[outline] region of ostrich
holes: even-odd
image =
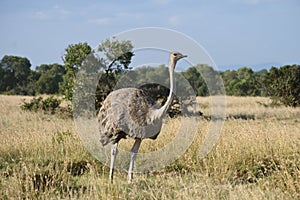
[[[132,179],[133,168],[135,159],[139,149],[142,139],[147,138],[156,139],[162,127],[162,119],[168,108],[171,104],[173,98],[174,84],[174,71],[177,61],[187,56],[177,52],[172,52],[170,55],[169,64],[170,86],[170,91],[167,100],[163,106],[156,104],[155,101],[142,90],[135,88],[125,88],[116,90],[110,93],[104,101],[98,115],[100,137],[100,141],[104,147],[107,143],[112,143],[110,170],[109,178],[112,184],[113,180],[114,162],[118,152],[118,142],[123,138],[129,137],[134,138],[135,142],[130,152],[130,161],[127,180],[130,183]]]

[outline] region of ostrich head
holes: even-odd
[[[171,51],[170,57],[169,66],[173,71],[175,68],[175,66],[178,60],[180,60],[182,58],[187,57],[187,55],[184,55],[178,52],[174,51],[172,53]]]

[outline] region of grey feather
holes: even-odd
[[[151,117],[154,112],[160,108],[150,96],[146,94],[143,90],[134,88],[124,88],[112,92],[108,95],[103,104],[99,112],[98,116],[99,128],[101,145],[105,145],[109,143],[118,143],[121,138],[126,138],[126,135],[133,138],[142,138],[140,139],[148,138],[155,139],[159,133],[162,125],[162,119],[160,118]]]

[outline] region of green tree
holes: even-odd
[[[261,93],[260,92],[257,88],[258,82],[257,77],[253,70],[251,68],[245,67],[241,67],[243,68],[238,69],[237,73],[237,77],[239,81],[236,85],[236,91],[239,96],[257,96]]]
[[[90,46],[86,43],[81,43],[73,45],[69,45],[67,49],[63,58],[66,73],[64,76],[63,81],[60,85],[60,91],[65,94],[66,99],[74,102],[73,95],[73,91],[75,86],[75,82],[76,74],[80,69],[82,73],[91,74],[96,73],[100,77],[94,98],[96,103],[96,108],[100,107],[102,102],[106,97],[114,88],[116,84],[119,77],[124,71],[129,69],[129,65],[131,61],[132,56],[134,55],[132,51],[133,47],[130,41],[119,41],[115,38],[104,40],[101,44],[100,43],[95,56],[95,53]],[[88,84],[93,84],[91,80],[88,80],[88,75],[80,76],[87,80],[81,80],[81,83],[77,82],[75,87],[79,87],[88,88]],[[76,90],[82,92],[82,94],[78,94],[80,98],[86,95],[91,95],[84,91]]]
[[[13,84],[13,74],[9,71],[5,70],[4,68],[0,67],[0,92],[5,92],[11,89]]]
[[[63,76],[65,75],[65,70],[63,66],[58,64],[44,64],[37,67],[36,70],[40,75],[40,76],[36,83],[36,91],[41,94],[57,94],[59,91],[59,82],[60,84],[63,80]]]
[[[222,91],[223,85],[222,78],[221,80],[219,72],[213,69],[214,68],[210,66],[205,64],[199,64],[195,66],[200,73],[201,75],[201,79],[203,79],[203,82],[198,90],[201,89],[202,93],[203,96],[212,95],[217,95],[225,93]]]
[[[186,70],[188,71],[183,72],[184,77],[187,79],[194,90],[197,96],[220,95],[219,94],[225,93],[222,91],[223,85],[223,83],[221,78],[219,72],[213,69],[213,67],[203,64],[199,64],[197,65]]]
[[[259,75],[252,70],[251,68],[246,67],[242,67],[237,70],[238,71],[232,70],[233,71],[228,70],[223,73],[222,75],[223,81],[224,79],[225,88],[227,95],[244,96],[257,96],[261,94],[261,92],[259,88]]]
[[[68,46],[65,50],[65,53],[63,57],[64,67],[66,72],[63,77],[63,81],[59,84],[59,89],[62,94],[64,94],[66,99],[71,101],[72,100],[73,92],[74,82],[76,75],[76,74],[80,69],[82,65],[82,63],[87,57],[87,56],[93,52],[92,48],[85,42],[83,43],[73,44]]]
[[[2,58],[1,63],[0,65],[2,69],[0,72],[3,75],[2,84],[1,88],[16,94],[26,94],[26,90],[27,80],[31,72],[30,66],[31,67],[30,61],[26,58],[25,57],[13,56],[7,56],[7,55]]]
[[[207,96],[208,94],[208,89],[204,80],[199,70],[197,70],[197,67],[191,67],[184,72],[183,71],[183,76],[187,79],[194,90],[197,96]],[[199,66],[198,66],[199,69],[201,67]]]
[[[237,76],[237,72],[234,70],[226,70],[226,71],[222,73],[222,78],[224,82],[226,93],[228,95],[235,95],[234,86],[237,82],[238,80]]]
[[[274,103],[278,103],[278,102],[282,103],[287,106],[291,106],[295,107],[300,105],[300,66],[298,65],[285,65],[287,66],[283,66],[278,69],[274,67],[271,68],[268,73],[265,74],[263,78],[263,83],[265,92],[271,97]]]
[[[29,77],[28,75],[27,83],[26,87],[27,95],[32,95],[32,96],[36,95],[37,91],[36,90],[38,78],[42,75],[34,70],[31,70]]]
[[[96,107],[97,109],[101,107],[101,104],[106,97],[115,87],[121,75],[126,71],[130,69],[129,66],[131,62],[132,57],[134,56],[132,43],[128,40],[120,41],[115,38],[110,39],[106,39],[98,46],[97,52],[101,55],[100,57],[98,66],[100,67],[101,74],[96,91]]]
[[[123,69],[128,69],[130,62],[131,64],[131,59],[134,54],[132,53],[133,46],[129,40],[119,41],[115,38],[114,37],[111,39],[107,39],[100,44],[98,48],[98,52],[102,53],[104,55],[102,60],[107,71],[112,71],[114,70],[119,71],[123,71]]]

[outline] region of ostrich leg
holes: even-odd
[[[128,183],[131,183],[132,178],[133,174],[134,160],[135,162],[136,156],[137,154],[141,143],[141,139],[137,138],[136,140],[135,138],[135,142],[130,152],[130,163],[128,173]]]
[[[114,168],[114,164],[118,151],[118,143],[116,143],[112,145],[111,150],[111,157],[110,172],[109,177],[111,184],[113,181],[113,176]]]

